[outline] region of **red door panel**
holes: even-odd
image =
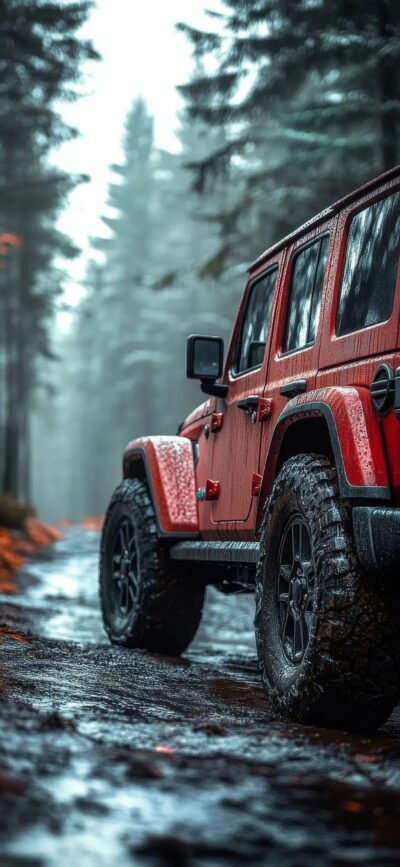
[[[271,400],[271,413],[262,425],[259,467],[262,474],[274,430],[279,417],[290,401],[290,395],[281,395],[281,389],[291,383],[305,379],[305,392],[314,390],[317,375],[325,301],[325,294],[332,268],[333,254],[335,243],[336,219],[334,218],[304,235],[291,246],[287,253],[280,297],[279,308],[277,312],[267,378],[263,398]],[[322,280],[321,306],[315,335],[312,344],[288,353],[283,351],[284,336],[287,329],[286,322],[288,311],[294,263],[301,250],[327,235],[326,262]]]
[[[258,470],[258,457],[260,433],[260,427],[256,420],[257,411],[246,411],[237,407],[240,400],[249,396],[261,396],[264,388],[265,378],[265,367],[230,382],[230,387],[224,410],[224,421],[223,430],[214,437],[212,478],[219,480],[221,487],[220,496],[212,505],[212,521],[246,520],[251,506],[251,487],[253,473]]]
[[[341,212],[338,221],[338,233],[332,272],[327,294],[327,315],[323,325],[320,360],[320,371],[317,378],[317,387],[337,385],[344,386],[361,386],[369,389],[377,368],[384,363],[391,365],[395,371],[399,363],[400,331],[400,271],[398,267],[392,312],[386,320],[343,336],[336,336],[337,313],[339,304],[347,250],[347,244],[352,217],[390,194],[398,192],[400,185],[397,179],[366,195],[359,198]],[[380,427],[385,447],[387,466],[393,496],[400,498],[400,425],[393,412],[380,420]]]
[[[224,380],[230,387],[223,408],[223,428],[215,434],[213,442],[212,478],[220,483],[220,492],[218,498],[212,504],[211,514],[214,525],[223,522],[246,522],[254,500],[254,493],[252,485],[253,475],[258,472],[259,451],[261,427],[257,420],[257,407],[240,408],[240,402],[250,397],[254,397],[254,402],[263,395],[274,318],[285,251],[281,251],[251,277],[239,312],[226,362],[226,370]],[[262,278],[273,270],[275,265],[277,270],[268,330],[265,336],[265,346],[263,362],[260,366],[237,375],[232,372],[238,343],[241,333],[242,320],[245,314],[252,289]]]
[[[346,255],[347,241],[352,217],[389,193],[393,193],[400,189],[399,179],[397,179],[359,199],[343,209],[338,218],[338,229],[330,280],[327,287],[327,305],[329,313],[324,322],[319,367],[324,368],[366,359],[392,351],[399,347],[400,289],[400,271],[398,271],[393,310],[388,320],[373,325],[343,336],[336,336],[336,322]]]

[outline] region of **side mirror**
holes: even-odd
[[[192,335],[188,337],[187,346],[187,377],[197,379],[204,381],[214,382],[222,375],[223,363],[223,354],[224,346],[222,338],[208,336]]]
[[[227,386],[214,384],[217,379],[221,377],[223,370],[224,342],[222,338],[212,336],[190,335],[187,341],[187,366],[186,370],[188,378],[201,380],[201,387],[204,393],[224,397],[227,392]]]

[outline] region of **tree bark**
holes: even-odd
[[[382,165],[384,172],[396,165],[398,161],[397,105],[399,100],[399,93],[397,64],[390,56],[382,58],[380,66],[380,97],[382,149]],[[393,30],[390,12],[386,0],[377,0],[376,5],[379,33],[382,42],[386,42],[393,37]]]
[[[10,261],[7,265],[4,282],[5,292],[6,318],[5,334],[6,338],[5,361],[5,388],[6,392],[5,407],[4,438],[4,461],[2,489],[16,498],[18,494],[18,454],[19,442],[18,419],[18,405],[16,393],[16,366],[17,362],[16,331],[16,319],[18,312],[16,308],[15,281],[15,261]]]

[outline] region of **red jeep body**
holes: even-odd
[[[381,557],[375,550],[382,532],[382,513],[361,512],[359,508],[395,504],[400,500],[400,424],[395,415],[395,372],[400,364],[400,291],[398,274],[390,317],[339,337],[335,331],[349,231],[354,216],[400,189],[400,167],[396,168],[342,199],[259,257],[249,269],[249,277],[235,322],[221,381],[228,387],[226,397],[211,396],[187,417],[177,437],[149,437],[129,443],[123,458],[123,477],[147,477],[158,518],[160,534],[178,538],[256,542],[263,505],[282,465],[291,455],[322,450],[334,456],[342,497],[358,508],[355,516],[360,552],[370,567]],[[288,315],[293,267],[297,254],[322,237],[328,239],[318,326],[313,342],[286,352],[282,342]],[[261,276],[275,268],[277,272],[263,362],[239,374],[234,370],[235,351],[240,339],[250,293]],[[393,399],[380,415],[371,398],[371,386],[378,369]],[[373,538],[367,529],[374,518]],[[396,405],[400,413],[400,385]],[[391,381],[385,379],[385,364]]]
[[[168,654],[179,654],[188,647],[200,623],[206,583],[226,592],[255,592],[255,629],[259,665],[272,712],[301,722],[360,729],[380,726],[400,699],[400,393],[400,280],[398,264],[400,233],[400,170],[398,166],[332,206],[263,254],[251,267],[225,360],[221,338],[193,335],[188,339],[187,376],[199,379],[207,399],[185,419],[177,436],[144,438],[130,442],[123,457],[123,480],[112,497],[103,528],[100,567],[100,595],[105,627],[112,642]]]

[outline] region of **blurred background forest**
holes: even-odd
[[[75,186],[90,183],[84,172],[65,170],[61,156],[63,144],[80,134],[68,121],[68,107],[81,96],[88,67],[101,68],[91,1],[0,0],[0,489],[35,505],[45,519],[72,518],[101,513],[120,476],[121,451],[128,440],[141,434],[174,433],[180,420],[202,399],[197,386],[185,380],[185,342],[189,332],[212,333],[228,337],[250,261],[272,243],[353,188],[399,162],[400,57],[400,6],[397,0],[229,0],[215,4],[210,0],[204,28],[193,27],[190,4],[186,4],[185,20],[176,20],[176,38],[186,41],[192,59],[190,76],[176,81],[181,100],[175,124],[177,145],[171,149],[159,146],[155,133],[156,120],[146,101],[144,83],[133,79],[129,110],[121,133],[122,151],[108,154],[109,172],[108,201],[104,202],[102,232],[90,239],[79,299],[69,311],[68,328],[59,327],[72,265],[80,245],[60,228],[60,216]],[[162,78],[167,55],[154,58],[154,79]],[[118,0],[118,15],[132,5],[139,20],[140,5]],[[104,125],[113,124],[113,117],[104,112]],[[156,23],[158,3],[152,2],[153,14]]]

